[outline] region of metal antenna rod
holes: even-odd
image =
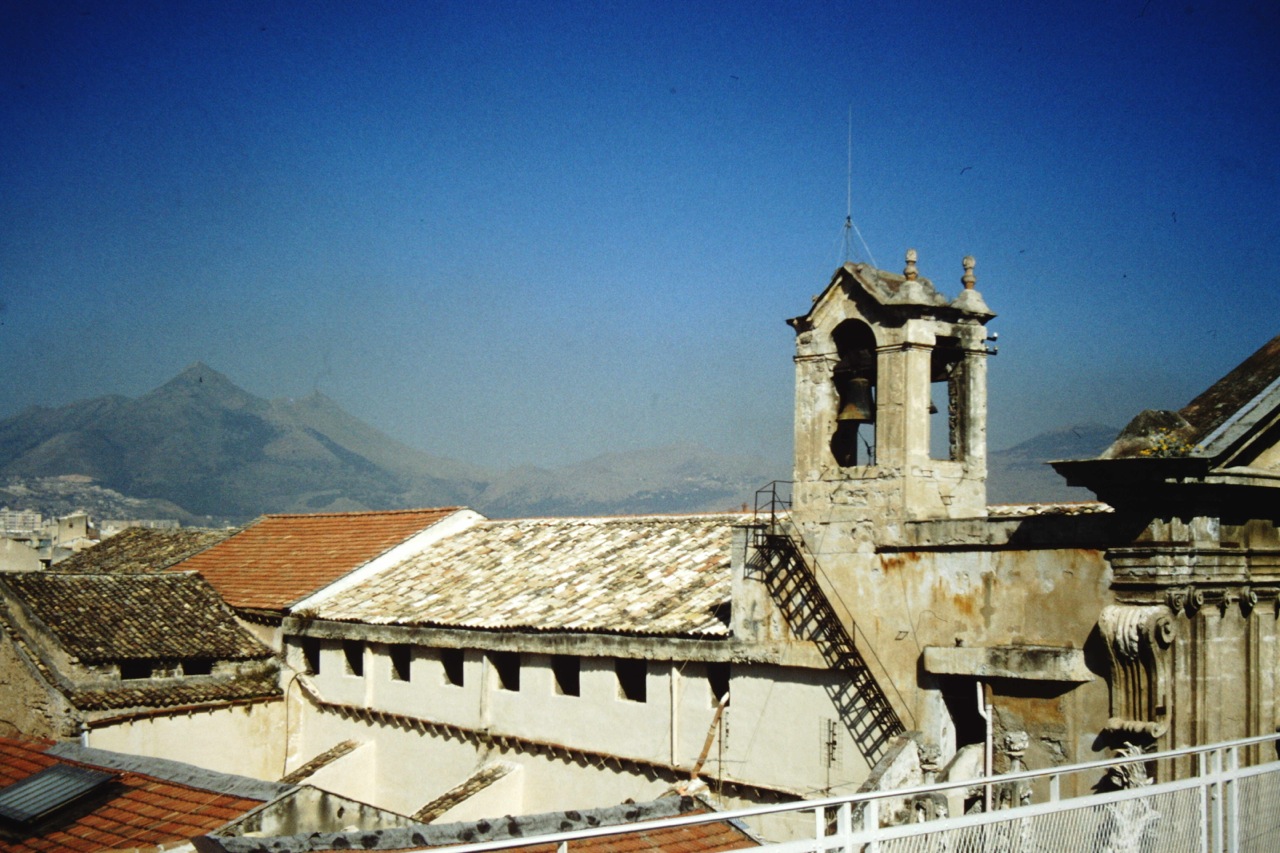
[[[847,201],[846,218],[843,231],[844,253],[844,262],[848,263],[851,259],[852,251],[852,234],[856,234],[873,267],[879,266],[855,223],[852,219],[852,107],[851,103],[848,109],[847,175]]]
[[[850,103],[848,111],[848,135],[847,158],[847,205],[843,236],[844,250],[844,263],[851,262],[852,246],[851,241],[853,224],[851,216],[852,204],[852,107]]]

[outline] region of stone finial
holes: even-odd
[[[913,249],[908,249],[906,253],[906,265],[904,271],[904,275],[907,280],[912,281],[916,280],[918,276],[917,263],[917,250]]]
[[[976,277],[974,273],[976,262],[975,258],[971,255],[966,255],[962,261],[964,269],[964,274],[962,278],[963,285],[966,290],[970,290],[974,289],[976,282]]]

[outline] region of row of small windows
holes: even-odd
[[[127,659],[119,662],[120,679],[125,680],[133,680],[201,675],[208,675],[212,673],[214,661],[210,659],[185,659],[178,661],[158,661],[146,659]]]
[[[619,658],[613,661],[621,699],[640,703],[647,702],[648,662],[644,660]],[[581,658],[569,655],[552,655],[550,660],[556,694],[575,698],[581,695]],[[485,655],[495,675],[499,689],[518,693],[521,688],[521,656],[519,652],[490,651]],[[441,664],[443,683],[448,686],[465,687],[464,650],[455,648],[436,649]],[[412,680],[410,645],[397,644],[386,646],[390,665],[390,676],[393,681],[408,682]],[[730,675],[728,663],[706,663],[707,679],[714,701],[718,703],[728,694]],[[342,643],[346,674],[357,677],[364,676],[364,642],[347,640]],[[302,649],[307,672],[314,675],[320,673],[320,644],[317,638],[302,639]]]

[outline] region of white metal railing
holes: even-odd
[[[481,853],[534,844],[557,844],[559,853],[570,853],[576,841],[731,820],[755,828],[770,817],[808,817],[804,822],[810,829],[803,836],[764,844],[763,853],[922,853],[999,850],[1020,851],[1181,851],[1211,853],[1280,850],[1280,734],[1203,746],[1008,774],[993,777],[679,817],[641,823],[437,848],[431,853]],[[1174,780],[1063,799],[1063,779],[1076,776],[1076,789],[1101,779],[1109,770],[1137,767],[1140,781],[1153,771]],[[986,787],[1001,793],[997,799],[1010,807],[953,816],[912,805],[945,800],[981,802]],[[1181,767],[1191,768],[1178,779],[1171,770]]]

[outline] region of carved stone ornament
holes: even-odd
[[[1257,605],[1259,598],[1257,591],[1251,587],[1247,586],[1242,589],[1240,596],[1240,605],[1242,614],[1248,616]]]
[[[1029,736],[1027,732],[1023,731],[1012,731],[1005,734],[1002,740],[1002,749],[1011,759],[1016,758],[1020,759],[1024,756],[1029,744]]]
[[[1199,589],[1193,589],[1189,591],[1188,600],[1188,614],[1192,615],[1204,606],[1206,601],[1205,591]]]
[[[1114,731],[1145,734],[1155,739],[1164,734],[1169,711],[1169,649],[1175,637],[1174,613],[1164,605],[1137,606],[1111,605],[1104,608],[1098,619],[1099,630],[1106,644],[1112,663],[1110,680],[1111,712],[1108,728]]]
[[[1205,591],[1190,586],[1167,590],[1165,599],[1168,606],[1175,616],[1184,612],[1186,616],[1194,616],[1205,604],[1207,599]]]
[[[1129,606],[1113,605],[1105,608],[1099,619],[1099,626],[1113,652],[1129,661],[1141,657],[1144,645],[1150,646],[1153,639],[1161,648],[1168,648],[1174,635],[1172,615],[1168,608],[1159,605],[1145,606]]]

